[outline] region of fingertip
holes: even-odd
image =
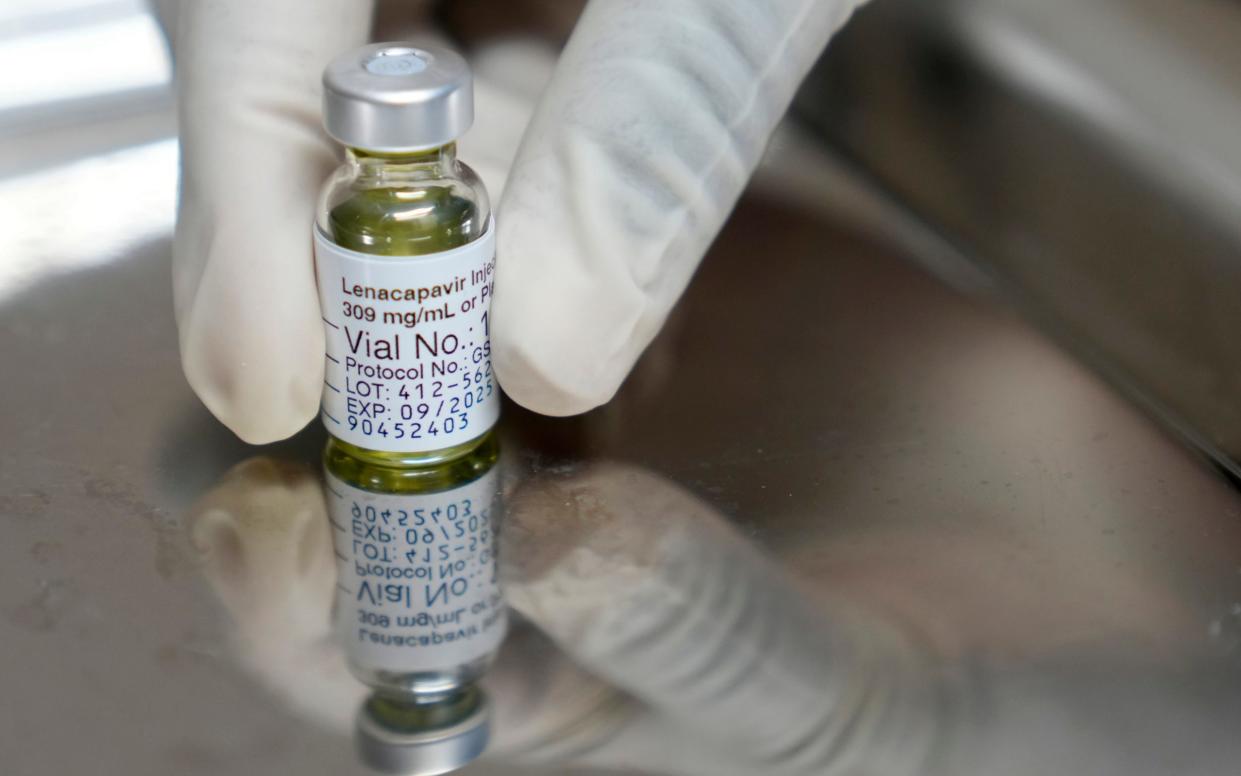
[[[190,347],[182,358],[183,370],[191,388],[211,414],[244,442],[251,445],[266,445],[289,438],[306,426],[317,414],[320,396],[317,391],[310,390],[306,380],[296,379],[281,387],[270,387],[246,374],[244,364],[240,368],[241,374],[224,369],[205,367]]]
[[[495,337],[493,341],[493,364],[499,384],[509,398],[523,407],[539,414],[556,417],[566,417],[582,414],[605,404],[615,392],[604,387],[584,386],[565,379],[564,370],[541,363],[535,355],[522,349],[519,343],[509,341],[503,337]]]
[[[235,297],[236,289],[221,298],[220,289],[202,288],[181,324],[181,367],[191,388],[215,418],[248,444],[267,444],[284,440],[301,430],[318,412],[323,376],[323,332],[313,323],[298,315],[285,306]],[[208,309],[205,319],[198,314]]]
[[[539,203],[532,190],[540,188],[543,181],[523,179],[519,170],[502,205],[499,221],[496,289],[491,311],[493,363],[499,382],[511,399],[532,411],[551,416],[575,416],[605,404],[613,397],[646,342],[649,302],[644,292],[635,286],[620,252],[600,244],[602,238],[570,224],[566,209]]]

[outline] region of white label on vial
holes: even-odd
[[[488,316],[495,268],[494,223],[489,223],[484,235],[464,246],[439,253],[404,257],[372,256],[337,246],[315,228],[316,267],[326,338],[326,366],[322,405],[322,420],[332,436],[366,449],[397,452],[424,452],[447,448],[476,438],[498,421],[500,396],[491,368]]]
[[[403,672],[447,670],[491,655],[504,639],[507,617],[497,578],[494,523],[498,504],[496,468],[465,486],[437,493],[412,495],[379,494],[357,489],[328,474],[327,478],[328,500],[338,567],[336,619],[343,646],[351,661],[372,670]]]

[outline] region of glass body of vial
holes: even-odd
[[[322,419],[331,438],[327,455],[329,469],[346,480],[383,489],[395,469],[444,463],[466,455],[480,446],[498,418],[500,396],[491,371],[488,315],[494,271],[494,230],[488,196],[476,173],[457,159],[455,140],[472,124],[472,81],[465,60],[451,51],[394,43],[368,46],[335,59],[324,73],[324,121],[327,132],[346,147],[346,161],[327,181],[319,198],[314,227],[316,270],[326,341]]]
[[[324,312],[330,337],[344,333],[344,345],[328,362],[326,390],[336,398],[345,393],[344,413],[323,418],[330,436],[327,454],[328,468],[347,479],[381,490],[395,486],[403,468],[438,464],[468,455],[484,443],[491,426],[469,435],[470,416],[463,412],[500,399],[491,372],[486,307],[475,313],[474,339],[457,338],[448,345],[431,335],[436,354],[420,363],[421,373],[411,376],[410,369],[385,371],[380,346],[395,354],[397,346],[429,350],[427,332],[443,319],[436,317],[392,333],[376,335],[373,323],[414,315],[443,314],[464,315],[459,309],[444,310],[443,304],[417,304],[416,294],[428,287],[417,280],[419,257],[441,255],[480,240],[490,227],[490,203],[478,175],[457,159],[455,142],[423,151],[397,154],[348,148],[346,163],[335,172],[322,190],[316,215],[317,234],[350,251],[410,263],[409,284],[391,288],[346,280],[345,291],[361,288],[361,294],[340,294]],[[370,444],[344,441],[342,429],[371,435]],[[416,299],[373,299],[383,291],[411,291]],[[468,438],[440,447],[435,440],[459,433],[464,421]],[[448,359],[468,348],[465,359],[449,360],[439,355],[449,348]]]

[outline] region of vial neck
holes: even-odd
[[[419,151],[398,153],[374,151],[349,147],[346,152],[349,163],[357,166],[359,177],[387,178],[396,177],[403,178],[444,177],[454,169],[456,162],[456,143],[452,142],[440,147]]]

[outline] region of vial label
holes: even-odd
[[[478,437],[494,425],[499,416],[500,394],[491,369],[488,316],[495,268],[494,223],[489,223],[483,237],[451,251],[407,257],[374,256],[342,248],[315,228],[316,269],[326,337],[326,364],[321,415],[328,432],[337,438],[366,449],[395,452],[426,452],[450,447]]]
[[[466,486],[438,493],[413,495],[379,494],[357,489],[328,474],[326,486],[338,568],[336,615],[339,635],[350,660],[366,669],[397,672],[446,671],[493,654],[505,635],[507,617],[498,582],[494,530],[498,500],[498,471],[494,469]]]

